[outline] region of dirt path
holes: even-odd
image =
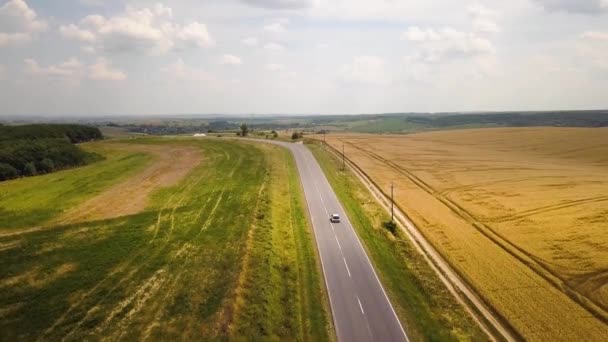
[[[196,166],[201,162],[202,158],[199,151],[194,148],[180,146],[162,145],[116,145],[116,148],[147,153],[154,155],[154,161],[142,171],[122,182],[115,185],[92,198],[73,208],[58,218],[56,223],[62,224],[113,218],[135,214],[144,210],[148,203],[149,195],[154,191],[162,187],[167,187],[175,184],[182,179]]]

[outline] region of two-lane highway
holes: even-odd
[[[357,236],[344,210],[316,160],[308,148],[301,144],[274,142],[291,150],[295,158],[304,190],[319,252],[337,335],[339,341],[408,341],[407,337],[366,253]],[[330,223],[329,216],[337,212],[341,217],[341,223]]]

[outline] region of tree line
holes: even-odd
[[[102,139],[102,135],[98,128],[79,125],[64,125],[36,124],[34,125],[12,126],[0,125],[0,181],[22,177],[43,174],[67,168],[86,164],[99,158],[97,155],[83,151],[74,144]]]

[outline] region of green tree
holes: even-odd
[[[293,131],[292,138],[294,140],[296,140],[302,137],[302,133],[294,132]]]
[[[240,126],[241,131],[241,135],[243,136],[247,136],[249,132],[249,130],[248,126],[244,123]]]
[[[53,160],[52,160],[48,158],[44,158],[39,164],[38,170],[48,173],[54,171],[55,167]]]
[[[20,174],[18,170],[12,166],[8,164],[4,163],[0,163],[0,181],[8,180],[10,179],[17,178]]]
[[[27,176],[32,176],[37,174],[37,170],[34,163],[32,162],[27,162],[24,167],[23,174]]]

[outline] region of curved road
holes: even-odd
[[[294,155],[304,190],[318,248],[331,306],[338,341],[409,341],[363,247],[360,242],[344,210],[316,160],[308,148],[301,144],[273,142],[289,149]],[[329,221],[329,215],[337,212],[341,217],[341,223],[334,224]]]

